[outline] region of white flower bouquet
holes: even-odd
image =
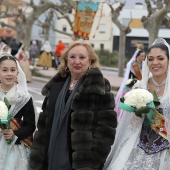
[[[4,98],[4,102],[2,101],[0,101],[0,128],[3,129],[10,129],[10,125],[11,113],[10,114],[9,110],[11,106],[8,101],[6,97]],[[9,144],[11,143],[11,140],[8,139],[6,140],[8,145]]]
[[[0,119],[7,119],[8,115],[8,109],[5,103],[1,101],[0,102]]]
[[[132,107],[134,107],[138,109],[142,107],[144,107],[149,103],[153,101],[153,96],[148,90],[142,89],[134,89],[130,91],[125,94],[124,99],[124,103],[131,106]]]
[[[131,79],[128,79],[125,84],[124,90],[131,89],[133,86],[137,81],[137,79],[135,78]]]
[[[120,100],[121,101],[119,105],[120,108],[128,112],[134,112],[137,116],[141,116],[141,114],[145,113],[150,123],[152,120],[153,114],[153,110],[156,108],[154,107],[160,104],[155,92],[153,94],[149,92],[149,91],[145,89],[141,89],[137,88],[138,89],[133,89],[125,94]]]

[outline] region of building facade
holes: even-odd
[[[116,25],[112,22],[109,8],[104,2],[102,8],[100,5],[98,12],[95,17],[95,21],[92,28],[90,37],[89,41],[96,50],[103,50],[101,49],[107,50],[111,52],[114,51],[118,51],[119,47],[119,36],[120,32]],[[146,50],[148,47],[148,33],[146,29],[144,29],[141,20],[142,16],[147,16],[147,10],[145,6],[145,4],[139,3],[134,3],[134,6],[133,6],[126,8],[126,5],[120,13],[119,20],[122,24],[126,25],[131,21],[130,25],[131,31],[126,37],[126,51],[125,53],[127,58],[131,58],[136,48],[136,43],[140,43],[144,44]],[[71,34],[73,34],[73,33],[69,25],[66,20],[62,19],[63,20],[57,20],[56,23],[56,27],[60,30],[62,30]],[[56,41],[56,45],[60,39],[66,44],[68,44],[72,41],[72,37],[67,36],[56,32],[55,35]],[[164,38],[169,42],[170,42],[170,38],[169,29],[161,27],[159,33],[158,37],[162,37]],[[74,20],[74,12],[68,15],[70,16],[70,17],[73,22]]]

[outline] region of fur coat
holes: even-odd
[[[71,125],[72,130],[71,135],[71,147],[73,151],[72,158],[72,169],[79,170],[101,170],[105,162],[115,138],[117,123],[116,114],[114,110],[115,103],[114,102],[114,95],[110,92],[111,88],[108,80],[104,78],[100,70],[96,68],[94,69],[90,69],[86,75],[85,78],[78,91],[75,95],[72,102]],[[54,114],[54,109],[56,100],[59,93],[67,77],[62,77],[60,73],[58,73],[46,84],[42,90],[42,94],[46,96],[42,108],[43,112],[40,114],[38,124],[37,126],[38,130],[35,134],[34,139],[34,148],[31,153],[29,165],[29,170],[47,170],[48,168],[47,156],[52,122]]]

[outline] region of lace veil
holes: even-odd
[[[119,120],[121,118],[122,114],[123,111],[119,108],[120,97],[121,98],[123,94],[124,87],[126,83],[129,78],[130,71],[131,67],[131,63],[134,61],[135,61],[137,55],[140,50],[141,49],[137,48],[131,59],[129,61],[126,66],[126,69],[123,81],[117,93],[115,100],[116,105],[115,110],[117,113],[117,119]]]
[[[163,113],[166,120],[166,122],[165,123],[168,134],[167,133],[169,142],[170,140],[170,56],[169,57],[169,62],[167,72],[167,76],[166,80],[164,93],[162,97],[160,98],[161,106],[163,109]],[[147,65],[147,58],[144,62],[142,74],[143,79],[141,81],[141,88],[143,88],[147,89],[147,85],[148,79],[152,76]],[[165,44],[168,48],[169,52],[169,56],[170,54],[170,47],[168,43],[167,43],[165,39],[161,38],[157,38],[152,45],[159,43]]]
[[[11,105],[11,109],[10,110],[12,114],[12,116],[15,116],[22,107],[29,101],[30,97],[32,97],[28,92],[27,84],[26,79],[25,73],[22,70],[17,60],[16,60],[18,71],[19,72],[17,78],[17,85],[13,86],[10,90],[6,95],[1,91],[0,92],[0,100],[4,101],[4,97],[7,97],[8,100]],[[13,56],[8,53],[1,53],[0,56],[0,58],[4,56]],[[37,120],[37,113],[35,107],[34,107],[36,118]]]
[[[141,128],[142,128],[143,118],[142,119],[136,116],[135,115],[134,113],[130,112],[123,111],[123,114],[120,120],[117,128],[116,133],[115,141],[109,154],[104,167],[103,170],[117,169],[121,169],[124,165],[130,154],[135,144],[136,139],[138,139],[140,134]],[[163,108],[163,112],[166,122],[165,120],[165,124],[167,131],[167,135],[169,142],[170,140],[170,58],[169,60],[169,66],[167,72],[167,77],[165,85],[165,90],[163,95],[160,100],[161,104],[161,106],[159,106]],[[148,79],[152,76],[147,65],[147,56],[143,64],[142,71],[142,80],[137,82],[134,87],[139,87],[145,89],[147,89]],[[153,44],[159,43],[163,43],[167,46],[169,50],[169,55],[170,53],[170,48],[168,43],[162,38],[159,38],[155,40]],[[126,147],[125,145],[126,142]]]

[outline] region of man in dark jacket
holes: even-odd
[[[39,49],[36,43],[36,41],[32,41],[32,43],[30,47],[30,55],[31,63],[33,66],[35,62],[35,58],[37,58],[39,54]]]
[[[11,55],[14,56],[17,54],[19,48],[19,44],[17,43],[15,39],[12,39],[12,41],[9,46],[10,46],[11,50]]]

